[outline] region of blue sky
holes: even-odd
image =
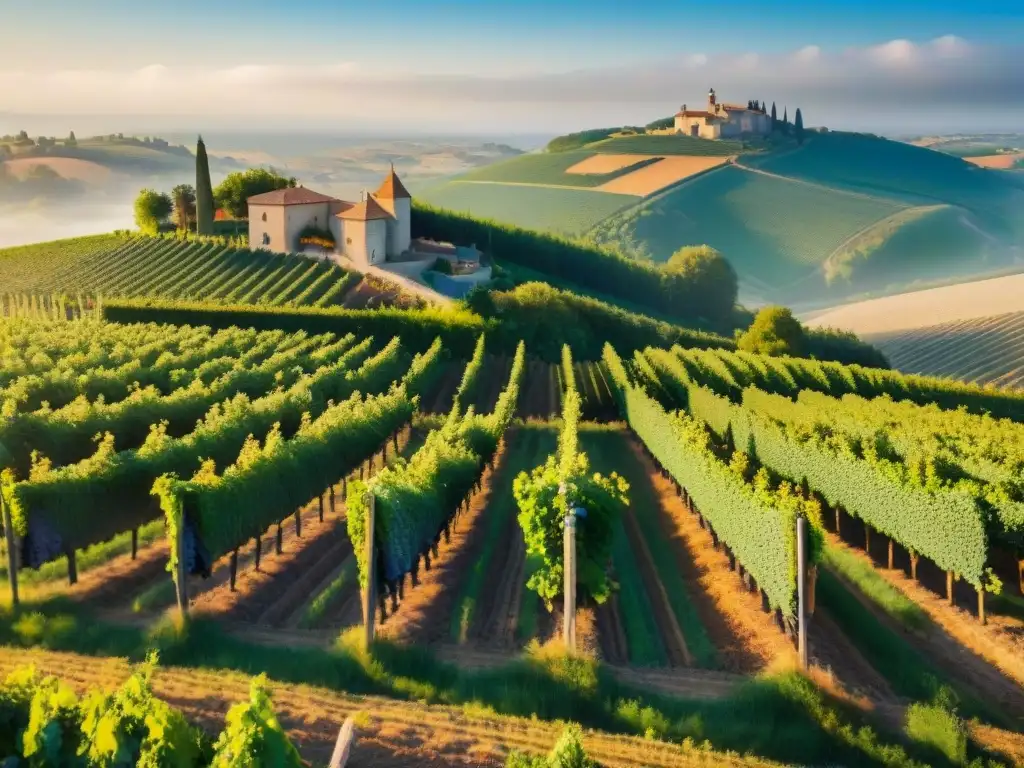
[[[1005,72],[1019,64],[1024,37],[1024,3],[981,0],[798,1],[722,2],[705,5],[679,0],[611,0],[524,2],[377,0],[180,1],[169,3],[126,1],[0,0],[0,15],[5,25],[0,53],[0,84],[9,98],[0,107],[17,114],[78,114],[209,115],[218,125],[241,121],[280,91],[281,100],[313,121],[348,119],[357,124],[392,123],[415,101],[417,113],[432,126],[460,123],[479,128],[510,122],[552,130],[599,121],[637,122],[700,98],[710,84],[731,89],[725,97],[794,100],[826,121],[847,120],[839,99],[829,103],[830,81],[861,95],[869,82],[853,83],[846,69],[883,53],[888,66],[901,67],[891,84],[888,70],[868,71],[878,89],[891,93],[890,119],[900,108],[904,94],[917,94],[925,84],[930,100],[913,108],[953,116],[963,99],[984,96],[995,119],[999,103],[1010,123],[1024,110],[1024,76]],[[937,55],[959,84],[944,96],[942,82],[926,83],[928,66]],[[288,100],[300,84],[308,99],[323,99],[319,111]],[[590,72],[591,83],[575,92],[565,74]],[[601,71],[613,73],[617,86],[601,94]],[[695,57],[711,62],[692,70],[672,68]],[[498,79],[484,96],[473,82],[481,78]],[[962,57],[970,78],[949,62],[951,51]],[[156,93],[177,94],[174,106],[154,101]],[[929,49],[930,41],[951,36],[959,42]],[[883,48],[892,41],[911,41],[913,50]],[[231,85],[230,98],[211,92],[217,83]],[[793,59],[794,53],[811,47],[818,56]],[[817,81],[807,81],[808,69],[821,69]]]

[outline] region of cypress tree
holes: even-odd
[[[802,144],[804,137],[804,129],[802,116],[800,108],[797,108],[795,115],[795,134],[798,144]]]
[[[784,108],[784,113],[782,121],[782,129],[784,134],[789,134],[788,127],[788,108]]]
[[[207,154],[201,135],[198,139],[196,154],[196,213],[197,233],[203,235],[213,235],[214,207],[214,201]]]
[[[771,109],[771,127],[773,132],[777,131],[778,125],[777,112],[775,102],[773,102]]]

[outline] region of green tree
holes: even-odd
[[[178,230],[189,230],[196,219],[196,191],[191,185],[179,184],[172,189],[171,195],[174,211],[174,218]]]
[[[214,207],[214,197],[206,148],[200,135],[197,142],[196,157],[196,184],[195,188],[196,202],[196,211],[197,233],[203,235],[213,235]]]
[[[213,193],[217,203],[227,214],[235,218],[248,218],[248,197],[284,188],[296,187],[297,179],[283,177],[271,169],[259,168],[252,168],[242,172],[236,172],[229,174]]]
[[[804,139],[804,129],[802,115],[800,108],[797,108],[794,121],[794,128],[795,136],[799,144],[802,144]]]
[[[69,135],[65,142],[65,146],[72,147],[77,146],[77,140],[73,129],[69,134]]]
[[[788,112],[788,108],[784,108],[784,112],[782,120],[782,130],[784,134],[789,134]]]
[[[749,352],[776,356],[781,355],[800,356],[805,346],[805,336],[804,329],[788,308],[777,306],[766,306],[760,310],[749,328],[737,338],[737,343],[740,350]]]
[[[675,252],[662,268],[664,288],[673,306],[685,308],[687,315],[701,317],[714,321],[723,320],[730,316],[736,304],[738,289],[737,275],[731,264],[717,250],[706,245],[684,247]]]
[[[149,234],[157,234],[160,225],[171,215],[173,204],[169,195],[149,189],[143,189],[135,200],[134,207],[135,221],[140,230]]]
[[[771,109],[771,128],[773,132],[777,131],[778,127],[778,121],[776,108],[776,104],[773,102]]]

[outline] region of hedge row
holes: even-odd
[[[351,310],[335,308],[291,308],[246,305],[231,305],[219,306],[196,302],[150,299],[106,300],[101,314],[106,321],[122,323],[154,322],[181,325],[201,325],[215,328],[238,327],[292,331],[305,330],[311,333],[333,332],[342,335],[352,332],[360,336],[372,335],[383,341],[400,335],[404,346],[415,351],[426,350],[438,336],[453,355],[466,359],[472,355],[478,337],[485,329],[485,323],[479,316],[467,311],[440,308],[408,309],[385,308],[370,310]]]
[[[688,411],[724,440],[730,436],[738,448],[753,456],[772,471],[795,482],[805,482],[832,507],[841,507],[876,530],[892,538],[911,551],[927,557],[945,570],[954,571],[976,587],[983,578],[989,547],[985,513],[976,499],[966,494],[943,490],[928,490],[913,483],[902,465],[876,457],[861,456],[830,441],[825,434],[811,430],[789,429],[751,408],[735,404],[707,388],[691,383],[686,383]]]
[[[767,492],[752,485],[738,471],[718,458],[702,426],[682,414],[670,414],[658,403],[637,387],[628,387],[624,397],[628,422],[656,459],[687,492],[702,514],[767,596],[769,603],[791,619],[795,616],[797,604],[796,520],[805,502],[797,495]],[[810,562],[815,562],[820,554],[820,547],[812,546]]]

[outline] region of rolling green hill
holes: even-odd
[[[511,184],[465,182],[456,180],[423,191],[416,198],[436,207],[468,213],[477,218],[489,219],[526,228],[576,236],[582,235],[603,220],[622,209],[637,202],[636,196],[605,193],[594,190]]]
[[[628,240],[643,245],[655,261],[666,261],[678,247],[693,243],[707,243],[727,256],[740,276],[748,294],[773,301],[818,271],[834,252],[859,233],[907,208],[902,202],[855,194],[726,166],[648,200],[600,224],[591,236],[600,243],[609,245]]]
[[[745,151],[742,142],[725,140],[717,141],[681,135],[635,135],[610,138],[590,145],[586,148],[601,153],[626,154],[717,156],[726,156],[739,154]]]
[[[567,173],[567,169],[593,156],[597,152],[580,150],[555,153],[539,153],[527,154],[467,172],[459,177],[460,181],[479,181],[503,183],[520,183],[577,187],[596,187],[660,159],[652,157],[609,173],[593,174]]]
[[[960,206],[978,217],[994,236],[1024,237],[1024,196],[1000,173],[977,167],[961,159],[944,153],[863,134],[843,133],[825,133],[810,137],[804,146],[793,151],[744,158],[744,163],[773,173],[863,192],[898,196],[915,203],[942,203]]]

